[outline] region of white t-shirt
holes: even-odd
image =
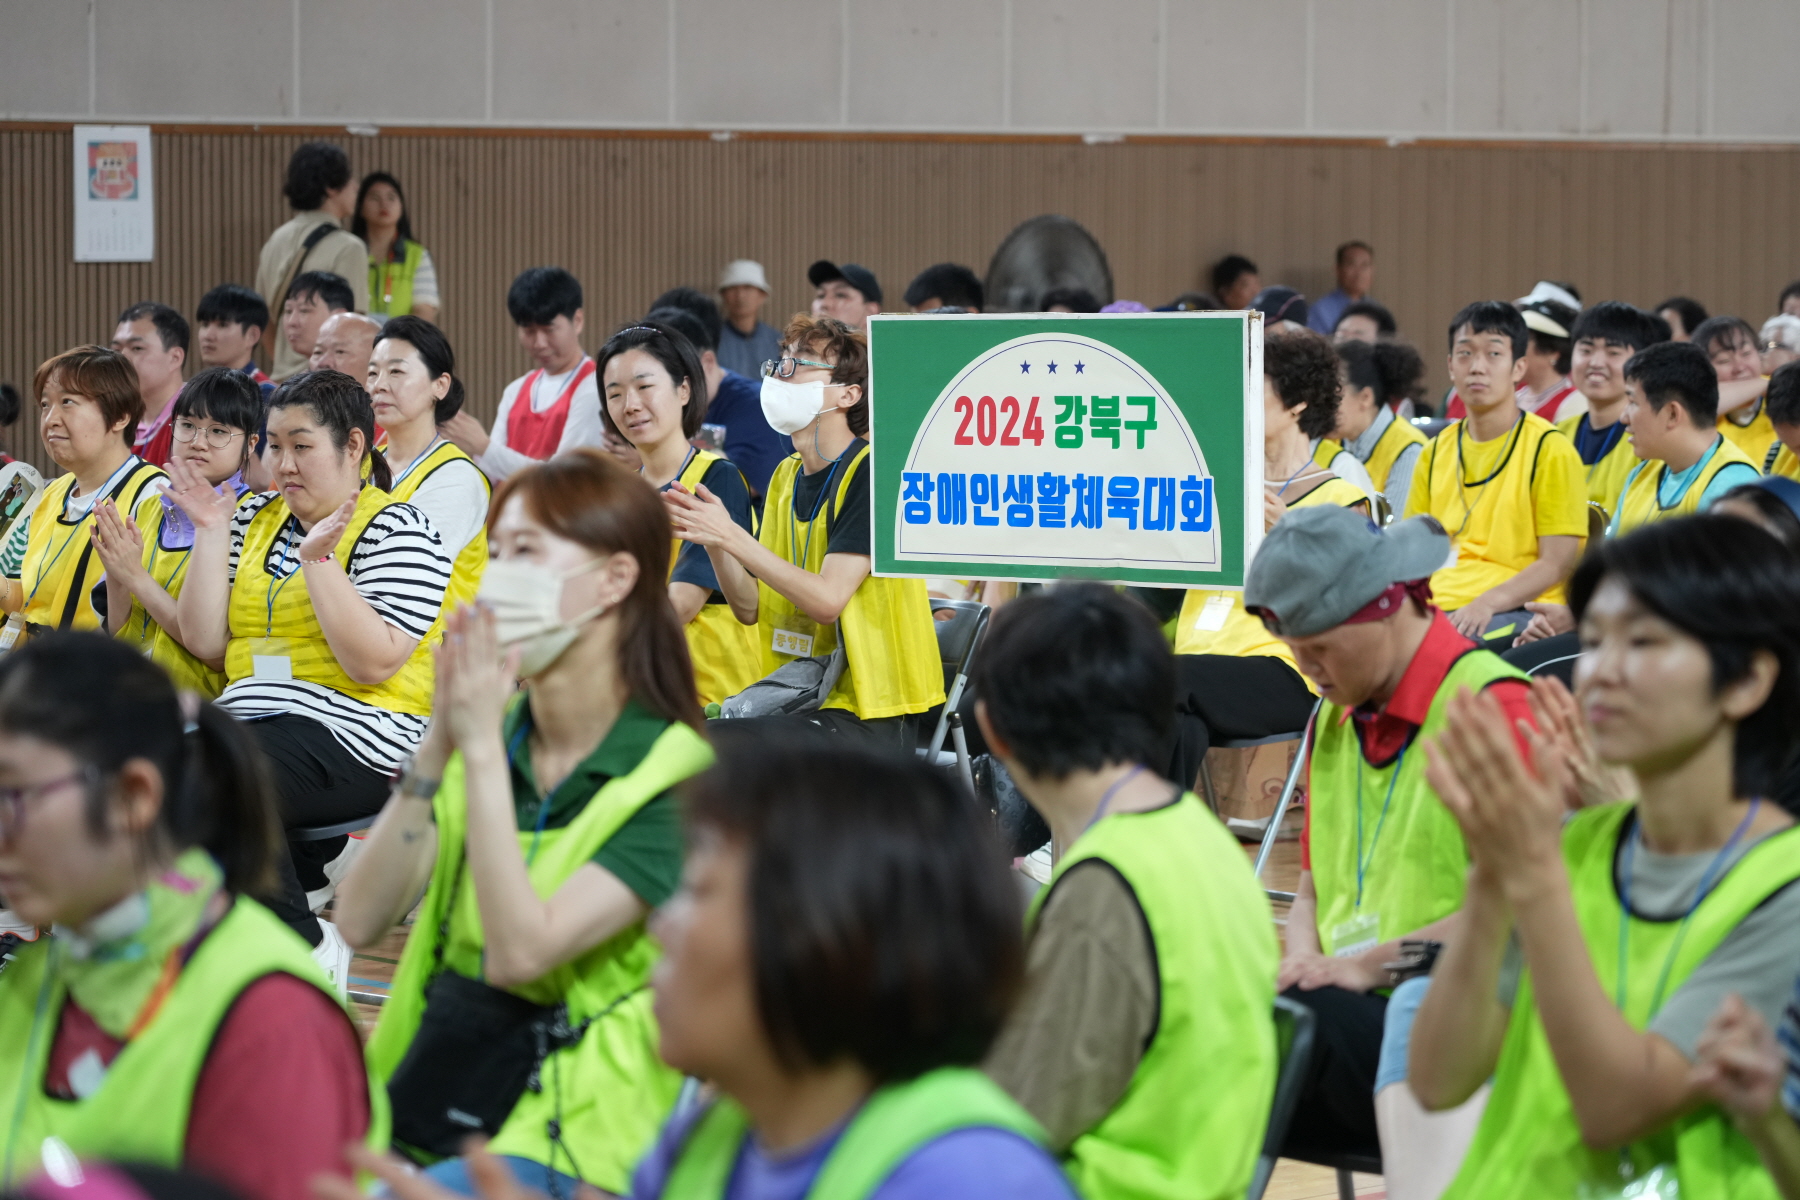
[[[488,514],[490,489],[480,470],[469,460],[456,458],[432,470],[406,502],[423,511],[442,540],[444,551],[454,561],[471,539],[484,530]],[[407,477],[409,468],[394,471],[396,485]],[[432,443],[414,464],[424,459],[440,444],[441,440]]]
[[[583,446],[603,447],[604,427],[601,416],[597,376],[595,371],[575,389],[556,453]],[[508,422],[525,376],[508,384],[503,394],[491,432],[489,448],[477,461],[489,477],[497,481],[535,464],[538,460],[517,451],[507,445]],[[541,375],[527,401],[535,413],[546,412],[558,402],[573,372],[567,372],[557,376]],[[575,371],[588,361],[584,356]]]

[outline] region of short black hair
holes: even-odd
[[[354,309],[355,299],[350,284],[341,275],[326,271],[308,271],[297,276],[291,284],[287,298],[297,300],[315,297],[332,311],[349,311]]]
[[[1790,298],[1800,296],[1800,278],[1787,284],[1778,296],[1777,311],[1781,309]]]
[[[670,309],[682,310],[695,317],[699,334],[683,329],[697,351],[717,350],[723,330],[723,317],[718,304],[709,296],[692,287],[683,286],[670,289],[657,298],[650,307],[652,311]]]
[[[1746,342],[1752,345],[1760,344],[1759,332],[1742,318],[1730,315],[1713,316],[1690,332],[1690,340],[1710,357],[1716,345],[1723,342],[1732,350]]]
[[[926,268],[910,283],[904,294],[904,302],[910,306],[916,306],[929,299],[936,298],[944,305],[959,307],[970,310],[980,310],[984,303],[984,289],[981,281],[970,268],[957,263],[943,262]]]
[[[1309,329],[1285,329],[1267,336],[1264,348],[1264,374],[1273,385],[1284,407],[1291,409],[1303,403],[1307,405],[1298,418],[1299,429],[1310,438],[1330,437],[1334,430],[1341,396],[1338,355],[1327,338]]]
[[[177,310],[167,305],[151,301],[141,301],[130,306],[121,313],[116,324],[123,324],[143,319],[149,319],[155,328],[165,351],[179,347],[186,354],[189,348],[190,331],[188,322]]]
[[[912,1079],[938,1067],[975,1065],[989,1049],[1020,990],[1023,976],[1022,899],[990,820],[952,777],[905,753],[877,751],[818,733],[738,732],[727,725],[716,735],[719,761],[685,787],[685,824],[744,846],[749,860],[746,898],[756,1013],[780,1061],[794,1069],[854,1059],[878,1084]]]
[[[1730,489],[1716,500],[1710,509],[1719,501],[1736,500],[1756,508],[1767,523],[1764,527],[1791,552],[1800,553],[1800,516],[1770,485],[1784,477],[1763,477],[1755,482],[1738,485]]]
[[[573,318],[583,308],[583,293],[581,284],[571,273],[561,267],[534,267],[521,272],[510,286],[506,301],[509,314],[516,325],[550,325],[559,317]]]
[[[351,232],[366,241],[368,225],[363,213],[364,202],[371,188],[378,184],[386,184],[394,190],[402,206],[401,214],[396,227],[396,246],[415,240],[410,221],[410,208],[400,183],[392,174],[384,171],[376,171],[365,175],[360,184],[351,223]]]
[[[1373,249],[1366,241],[1352,239],[1341,244],[1336,248],[1334,263],[1340,267],[1344,262],[1346,256],[1351,250],[1360,249],[1373,256]]]
[[[0,427],[9,427],[16,423],[22,410],[22,397],[18,388],[10,382],[0,382]]]
[[[246,331],[252,327],[266,331],[270,321],[269,309],[262,296],[253,289],[243,285],[228,283],[215,286],[202,297],[196,309],[196,323],[203,325],[210,323],[234,324]]]
[[[682,433],[689,438],[695,437],[703,423],[709,402],[707,384],[700,359],[700,351],[694,340],[700,328],[698,317],[684,309],[671,307],[653,310],[644,320],[627,326],[612,335],[595,356],[601,399],[600,409],[604,427],[614,436],[630,442],[613,420],[605,395],[604,372],[610,359],[633,349],[641,350],[655,358],[665,369],[677,390],[685,380],[689,387],[689,398],[682,411]]]
[[[1684,296],[1674,296],[1656,305],[1650,311],[1659,315],[1666,310],[1672,310],[1678,315],[1685,332],[1691,337],[1693,331],[1706,321],[1709,315],[1705,307],[1694,299]]]
[[[1070,583],[1017,599],[997,613],[976,663],[974,689],[995,732],[1006,742],[1013,757],[1035,776],[1061,779],[1078,770],[1094,771],[1115,763],[1156,763],[1168,753],[1174,731],[1175,661],[1155,617],[1141,604],[1098,584]]]
[[[346,448],[351,430],[361,430],[369,468],[368,480],[381,491],[390,491],[393,485],[391,470],[382,451],[375,447],[376,428],[372,403],[361,382],[335,370],[324,369],[298,373],[285,380],[269,397],[267,412],[290,407],[305,407],[328,435],[334,449],[340,453]]]
[[[1221,259],[1212,269],[1210,278],[1214,295],[1220,295],[1245,274],[1260,274],[1257,265],[1245,256],[1238,254],[1230,254]]]
[[[1397,322],[1389,309],[1380,303],[1364,299],[1347,305],[1338,318],[1332,332],[1347,318],[1353,316],[1365,316],[1375,321],[1379,335],[1391,337],[1397,334]]]
[[[1712,662],[1715,689],[1744,678],[1757,650],[1773,653],[1780,667],[1770,695],[1761,708],[1738,723],[1734,747],[1734,789],[1739,796],[1772,795],[1800,742],[1800,608],[1792,600],[1800,591],[1800,562],[1769,532],[1749,522],[1719,514],[1702,514],[1646,524],[1620,538],[1607,538],[1591,549],[1576,569],[1568,586],[1569,602],[1578,622],[1604,580],[1617,577],[1650,611],[1706,646]]]
[[[1042,311],[1048,311],[1054,306],[1059,304],[1065,306],[1073,313],[1098,313],[1101,307],[1099,300],[1088,289],[1077,287],[1058,287],[1044,292],[1039,302]]]
[[[1418,386],[1425,370],[1421,355],[1406,342],[1390,341],[1371,344],[1360,341],[1348,341],[1334,347],[1350,387],[1373,389],[1377,406],[1395,404],[1402,400],[1417,398]]]
[[[253,378],[236,368],[212,367],[201,371],[186,383],[174,403],[173,416],[194,419],[207,419],[253,434],[260,432],[264,418],[264,405],[260,388]]]
[[[1603,341],[1609,344],[1629,346],[1634,352],[1670,340],[1672,333],[1667,321],[1655,314],[1621,301],[1602,301],[1580,313],[1570,331],[1571,344],[1586,340]]]
[[[1800,425],[1800,359],[1778,367],[1769,377],[1765,399],[1767,413],[1772,422],[1785,425]]]
[[[1453,351],[1459,332],[1466,327],[1473,334],[1502,334],[1511,340],[1514,360],[1524,357],[1529,343],[1529,329],[1520,313],[1512,304],[1502,301],[1480,301],[1469,304],[1457,313],[1450,324],[1447,337],[1448,348]]]
[[[434,403],[434,422],[441,424],[451,419],[461,410],[465,397],[464,385],[455,373],[454,352],[446,336],[436,324],[410,313],[388,319],[376,336],[376,341],[391,339],[407,342],[417,353],[431,380],[450,375],[450,384],[445,396]]]
[[[1622,369],[1625,379],[1636,384],[1653,411],[1659,412],[1671,401],[1679,401],[1695,428],[1710,429],[1716,424],[1719,398],[1717,375],[1706,353],[1693,343],[1668,341],[1645,348],[1629,358]]]
[[[348,185],[351,179],[351,166],[346,152],[335,143],[315,141],[303,144],[294,151],[287,166],[283,191],[293,209],[304,212],[320,209],[328,193]]]

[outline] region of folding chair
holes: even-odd
[[[1354,1173],[1380,1175],[1383,1171],[1382,1160],[1377,1149],[1371,1152],[1356,1153],[1306,1154],[1287,1153],[1287,1157],[1332,1169],[1336,1172],[1336,1181],[1339,1200],[1354,1200],[1355,1194]]]
[[[1273,1013],[1278,1056],[1278,1074],[1262,1151],[1257,1161],[1245,1200],[1260,1200],[1273,1171],[1305,1081],[1313,1047],[1315,1016],[1309,1008],[1285,997],[1275,996]]]
[[[947,735],[953,738],[955,762],[965,781],[973,787],[969,757],[957,710],[967,685],[975,654],[990,619],[991,609],[980,601],[933,598],[931,602],[941,661],[945,675],[946,700],[930,742],[922,753],[927,762],[938,763]],[[947,619],[937,619],[937,614],[948,611],[954,614]]]
[[[1314,730],[1323,702],[1316,702],[1305,727],[1296,734],[1288,734],[1247,742],[1250,746],[1298,739],[1299,744],[1276,807],[1264,832],[1254,864],[1254,874],[1259,881],[1279,834],[1305,765]],[[1294,893],[1264,888],[1270,900],[1293,902]],[[1235,746],[1235,742],[1222,743],[1228,747]],[[1210,790],[1210,779],[1206,782]]]
[[[363,832],[371,828],[375,820],[375,816],[371,815],[329,825],[291,827],[285,830],[284,838],[295,841],[321,841],[336,837]]]
[[[1603,539],[1610,524],[1610,517],[1606,509],[1597,502],[1589,501],[1587,505],[1587,548],[1590,549]]]

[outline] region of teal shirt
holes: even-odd
[[[630,699],[601,743],[543,799],[532,768],[528,741],[529,699],[511,705],[503,725],[503,737],[509,749],[510,776],[518,828],[524,832],[538,828],[553,829],[568,825],[607,781],[636,769],[669,723]],[[623,881],[645,904],[653,908],[667,901],[679,885],[684,849],[678,809],[673,792],[663,792],[632,816],[597,851],[591,860]]]
[[[1680,502],[1697,476],[1709,463],[1723,441],[1722,436],[1705,455],[1683,472],[1666,472],[1658,485],[1658,501],[1662,506],[1671,507]],[[1732,463],[1722,468],[1701,495],[1696,511],[1705,511],[1721,496],[1738,486],[1756,481],[1760,476],[1753,465],[1741,463]]]

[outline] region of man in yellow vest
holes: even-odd
[[[1782,476],[1800,481],[1800,454],[1795,449],[1800,446],[1800,364],[1790,363],[1776,369],[1769,379],[1767,394],[1767,410],[1778,439],[1767,448],[1762,466],[1765,474]]]
[[[1027,991],[987,1057],[987,1073],[1040,1122],[1082,1195],[1092,1200],[1120,1197],[1241,1198],[1252,1176],[1269,1111],[1277,1068],[1270,1013],[1278,954],[1267,901],[1235,839],[1195,796],[1153,770],[1173,734],[1175,664],[1155,617],[1139,603],[1096,584],[1068,585],[1009,603],[995,619],[976,669],[976,714],[988,745],[1050,827],[1056,854],[1055,871],[1028,916]]]
[[[1490,691],[1513,719],[1533,724],[1525,676],[1467,638],[1431,602],[1430,577],[1450,553],[1450,540],[1434,522],[1415,517],[1380,530],[1358,513],[1333,505],[1292,511],[1266,538],[1248,573],[1244,604],[1287,644],[1323,700],[1315,719],[1297,895],[1289,915],[1278,986],[1317,1016],[1314,1056],[1286,1144],[1295,1154],[1373,1153],[1377,1136],[1374,1100],[1379,1068],[1392,1069],[1382,1041],[1388,990],[1397,982],[1387,965],[1403,958],[1402,941],[1446,941],[1463,896],[1469,859],[1458,826],[1425,780],[1426,754],[1419,745],[1443,728],[1448,701],[1461,690]]]
[[[1756,480],[1759,467],[1717,428],[1718,381],[1706,354],[1692,343],[1665,342],[1648,348],[1633,356],[1623,368],[1628,390],[1624,419],[1633,451],[1641,461],[1628,475],[1612,508],[1609,536],[1617,536],[1648,522],[1701,511],[1732,488]]]
[[[1609,518],[1625,478],[1637,461],[1626,439],[1623,419],[1626,403],[1625,363],[1636,353],[1669,338],[1668,325],[1659,318],[1624,302],[1604,301],[1583,312],[1574,322],[1571,378],[1586,400],[1587,411],[1558,421],[1557,426],[1576,448],[1585,473],[1587,501],[1605,507]]]

